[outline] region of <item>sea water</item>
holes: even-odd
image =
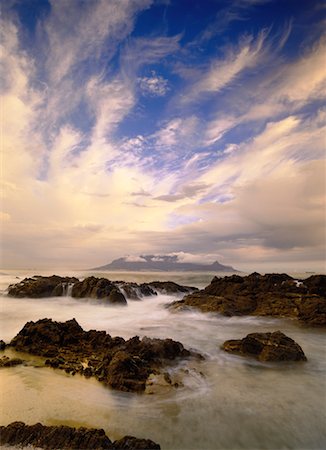
[[[112,441],[127,434],[152,439],[161,445],[162,450],[255,449],[296,449],[309,450],[326,448],[326,363],[324,341],[325,333],[322,329],[305,327],[292,320],[252,317],[225,317],[197,312],[173,312],[166,309],[166,305],[177,297],[160,295],[128,302],[128,306],[108,306],[94,300],[74,299],[69,296],[38,299],[15,299],[5,295],[8,285],[34,273],[6,271],[2,276],[1,285],[0,338],[8,342],[17,334],[27,321],[48,318],[59,321],[75,318],[84,329],[104,330],[114,336],[129,338],[134,335],[174,339],[206,356],[204,361],[183,361],[174,369],[184,374],[183,386],[161,390],[151,395],[118,392],[104,386],[97,381],[47,368],[37,368],[41,359],[30,355],[20,355],[32,365],[2,369],[0,373],[0,389],[1,395],[0,424],[6,425],[17,420],[30,424],[40,422],[46,425],[64,425],[103,428]],[[270,364],[226,354],[219,348],[226,339],[241,338],[252,332],[281,330],[300,344],[309,360],[304,363]],[[209,283],[213,274],[101,273],[96,276],[105,276],[111,279],[140,282],[162,279],[202,287]],[[90,273],[59,273],[83,278]],[[14,350],[6,350],[7,355],[18,355]]]

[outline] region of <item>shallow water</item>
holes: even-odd
[[[48,317],[61,321],[75,317],[84,329],[105,330],[113,336],[118,335],[127,338],[134,336],[169,337],[181,341],[186,347],[196,349],[206,356],[205,362],[181,362],[179,369],[187,369],[184,380],[184,387],[162,391],[152,396],[117,392],[103,386],[95,380],[70,375],[52,369],[21,366],[2,370],[0,374],[1,396],[0,423],[5,425],[15,420],[21,420],[29,424],[40,422],[47,425],[60,424],[104,428],[112,440],[127,434],[153,439],[161,445],[162,450],[221,449],[323,449],[326,444],[326,434],[324,428],[326,412],[326,363],[323,330],[302,327],[292,321],[256,317],[228,318],[195,312],[172,313],[163,306],[176,298],[169,296],[157,296],[138,301],[129,301],[128,307],[102,305],[95,301],[75,300],[69,297],[45,299],[12,299],[3,294],[1,299],[0,338],[7,342],[14,337],[27,321]],[[294,339],[302,346],[308,359],[307,363],[272,365],[229,355],[220,350],[220,346],[226,339],[242,337],[253,331],[274,331],[279,329]],[[200,286],[207,283],[204,274],[191,274],[187,282],[187,274],[170,274],[169,278],[174,281],[192,284]],[[133,274],[133,281],[147,281],[158,278],[157,274]],[[0,288],[4,291],[10,282],[18,282],[10,273],[3,277]],[[127,279],[119,275],[114,279]],[[38,358],[32,358],[36,365]]]

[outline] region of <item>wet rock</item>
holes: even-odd
[[[25,362],[21,359],[19,358],[10,358],[6,356],[4,356],[0,358],[0,368],[3,367],[13,367],[24,363]]]
[[[172,310],[193,307],[205,312],[216,312],[227,316],[244,315],[253,315],[295,318],[309,325],[326,325],[326,291],[325,287],[326,275],[315,275],[299,282],[286,274],[271,274],[261,275],[257,273],[244,277],[234,275],[222,278],[214,277],[211,283],[204,289],[186,296],[181,300],[173,303],[168,307]]]
[[[79,428],[64,426],[45,426],[39,423],[32,425],[27,425],[22,422],[14,422],[6,426],[0,426],[0,445],[23,446],[34,446],[38,448],[53,450],[58,449],[95,450],[108,449],[112,450],[119,449],[160,449],[159,445],[150,440],[144,439],[140,439],[130,436],[126,436],[119,440],[112,442],[106,435],[103,429],[88,429],[83,427]]]
[[[126,341],[120,337],[112,337],[104,331],[84,331],[77,322],[73,319],[63,323],[53,321],[49,319],[43,319],[36,322],[28,322],[9,345],[19,350],[46,357],[45,364],[50,367],[64,370],[68,373],[79,373],[87,377],[94,377],[115,389],[126,391],[143,391],[149,374],[155,372],[174,361],[191,356],[198,357],[199,355],[184,348],[182,344],[171,339],[154,339],[145,337],[141,339],[136,336]]]
[[[125,436],[125,437],[119,440],[115,441],[113,445],[115,449],[120,450],[160,450],[160,445],[148,439],[138,439],[134,437],[130,436]]]
[[[116,283],[123,292],[127,298],[134,300],[139,300],[143,297],[156,296],[157,294],[147,283],[137,284],[138,283],[120,281]]]
[[[72,289],[72,297],[79,298],[85,298],[108,299],[111,292],[116,286],[109,280],[105,278],[97,278],[92,276],[88,277],[82,281],[75,283]]]
[[[168,281],[154,281],[147,284],[151,287],[151,288],[162,294],[179,294],[190,293],[198,290],[196,287],[184,286],[178,284],[174,282]]]
[[[307,359],[302,349],[295,341],[284,334],[280,330],[272,333],[253,333],[249,334],[244,338],[240,340],[228,340],[222,345],[222,349],[227,352],[237,354],[243,356],[250,356],[262,361],[306,361]]]
[[[6,343],[2,340],[0,340],[0,351],[4,350],[6,347]]]
[[[118,289],[114,288],[110,293],[108,299],[110,303],[115,304],[120,304],[127,305],[127,301],[126,301],[125,297]]]
[[[20,282],[16,284],[10,285],[8,289],[8,295],[11,296],[21,298],[26,297],[35,298],[39,298],[55,296],[59,296],[66,295],[66,287],[70,284],[75,283],[79,281],[76,277],[63,277],[54,275],[47,277],[39,276],[35,276],[31,278],[25,278]]]

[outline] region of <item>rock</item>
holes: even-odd
[[[125,297],[118,289],[114,288],[113,291],[112,289],[108,298],[108,301],[113,304],[122,304],[127,305],[127,301],[126,301]]]
[[[76,428],[65,426],[45,426],[39,423],[32,425],[27,425],[22,422],[14,422],[6,426],[0,426],[0,445],[23,446],[34,446],[38,448],[53,450],[56,449],[85,449],[89,450],[94,449],[98,450],[105,449],[115,450],[116,449],[160,449],[159,445],[150,440],[144,439],[140,439],[130,436],[126,436],[119,440],[112,442],[106,435],[103,429],[98,429]]]
[[[47,277],[39,276],[35,276],[31,278],[25,278],[20,282],[16,284],[9,286],[8,291],[8,295],[10,296],[22,298],[25,297],[35,298],[39,298],[55,296],[61,296],[66,295],[66,290],[68,285],[75,283],[79,281],[76,277],[63,277],[54,275]]]
[[[24,361],[22,359],[18,358],[10,358],[6,356],[4,356],[0,358],[0,367],[13,367],[18,365],[23,364]]]
[[[138,439],[134,437],[130,436],[125,436],[125,437],[119,440],[115,441],[113,445],[115,449],[120,450],[160,450],[160,445],[148,439]]]
[[[241,340],[228,340],[222,345],[222,349],[227,352],[237,354],[243,356],[250,356],[262,361],[306,361],[307,359],[302,349],[295,341],[279,331],[271,333],[251,333]]]
[[[326,325],[326,291],[325,287],[326,275],[315,275],[299,282],[286,274],[270,274],[262,275],[255,273],[248,276],[244,277],[236,275],[220,278],[214,277],[211,283],[204,289],[186,296],[181,300],[173,303],[168,307],[173,310],[193,307],[205,312],[216,312],[227,316],[242,315],[253,315],[295,318],[309,325]]]
[[[92,298],[103,299],[108,298],[111,292],[116,286],[109,280],[105,278],[97,278],[93,276],[88,277],[82,281],[75,283],[72,289],[72,297],[79,298]]]
[[[36,322],[28,322],[9,345],[19,350],[45,357],[45,365],[66,371],[68,373],[79,373],[87,377],[94,377],[115,389],[126,391],[141,391],[145,390],[146,381],[150,373],[155,373],[162,367],[180,358],[193,357],[201,356],[184,348],[182,344],[171,339],[153,339],[145,337],[141,340],[136,336],[126,341],[120,337],[112,337],[104,331],[84,331],[77,322],[73,319],[63,323],[53,321],[49,319],[43,319]]]
[[[162,294],[179,294],[190,293],[198,290],[196,287],[184,286],[178,284],[174,282],[168,281],[154,281],[147,284],[152,288]]]
[[[137,284],[138,283],[120,281],[118,282],[116,282],[116,283],[122,291],[126,297],[131,299],[134,300],[139,300],[143,297],[156,296],[157,294],[147,283]]]
[[[2,340],[0,340],[0,351],[3,351],[6,347],[6,343]]]

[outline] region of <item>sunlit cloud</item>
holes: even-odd
[[[137,27],[139,17],[157,6],[152,1],[126,2],[97,0],[90,3],[73,0],[50,2],[48,13],[35,16],[36,24],[28,42],[23,38],[27,25],[10,4],[4,11],[1,27],[2,44],[1,53],[2,160],[3,164],[1,215],[4,263],[14,267],[59,264],[92,267],[103,261],[126,255],[131,259],[146,254],[169,254],[190,262],[219,260],[245,269],[247,260],[252,266],[270,259],[272,263],[296,264],[299,258],[320,269],[324,247],[325,174],[324,151],[326,114],[323,104],[326,95],[325,38],[318,30],[295,43],[290,56],[285,52],[297,30],[295,17],[290,17],[278,27],[262,25],[255,31],[238,31],[233,38],[222,34],[236,23],[249,23],[252,10],[268,5],[268,1],[238,1],[220,12],[220,28],[217,34],[212,31],[219,14],[191,38],[177,26],[171,33],[155,28],[149,32]]]

